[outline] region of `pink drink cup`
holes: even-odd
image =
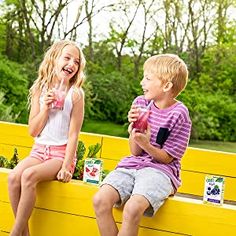
[[[55,89],[54,91],[56,99],[52,104],[52,108],[54,109],[58,109],[63,110],[64,104],[66,93],[65,91],[60,91],[62,90]]]
[[[146,111],[142,111],[137,120],[134,122],[133,127],[134,128],[135,128],[137,132],[139,132],[144,133],[145,131],[146,130],[147,130],[148,123],[147,121],[151,111],[146,109],[144,110]]]

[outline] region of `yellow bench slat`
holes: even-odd
[[[188,170],[214,174],[215,173],[222,175],[236,177],[236,173],[235,169],[236,165],[236,153],[229,153],[214,151],[200,149],[188,148],[182,160],[182,170]]]

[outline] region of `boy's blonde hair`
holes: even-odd
[[[178,95],[185,87],[187,83],[188,79],[188,70],[186,65],[184,61],[174,54],[162,54],[160,55],[156,55],[149,58],[145,61],[144,66],[144,71],[148,71],[151,73],[155,74],[163,83],[170,82],[173,84],[172,91],[174,97],[178,96]]]
[[[28,99],[29,105],[30,105],[32,97],[36,91],[42,91],[43,87],[47,90],[49,89],[52,83],[52,81],[55,76],[55,70],[57,59],[61,54],[63,49],[68,45],[72,45],[76,47],[78,49],[79,53],[79,67],[77,72],[74,76],[74,77],[70,79],[70,85],[75,85],[76,88],[79,88],[82,84],[84,80],[85,76],[84,75],[84,70],[86,62],[85,59],[83,52],[75,42],[67,40],[62,40],[58,42],[56,42],[50,47],[49,47],[44,56],[44,58],[41,64],[40,65],[38,72],[38,77],[34,82],[32,86],[29,91],[29,95]]]

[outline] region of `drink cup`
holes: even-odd
[[[140,114],[138,118],[133,124],[133,128],[135,128],[137,132],[139,132],[144,133],[147,129],[148,123],[147,121],[151,111],[148,109],[142,109]]]
[[[53,90],[55,95],[55,100],[52,104],[52,108],[55,109],[63,110],[65,98],[66,96],[66,91],[64,90],[62,90],[54,88]]]

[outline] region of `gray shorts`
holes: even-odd
[[[103,181],[101,185],[107,184],[111,186],[117,190],[120,196],[120,202],[114,206],[119,207],[125,203],[131,196],[135,194],[144,196],[150,203],[150,207],[145,210],[144,215],[152,217],[160,207],[169,196],[174,193],[174,189],[171,182],[170,178],[164,173],[159,170],[149,167],[144,168],[139,170],[133,169],[118,168],[109,173]]]

